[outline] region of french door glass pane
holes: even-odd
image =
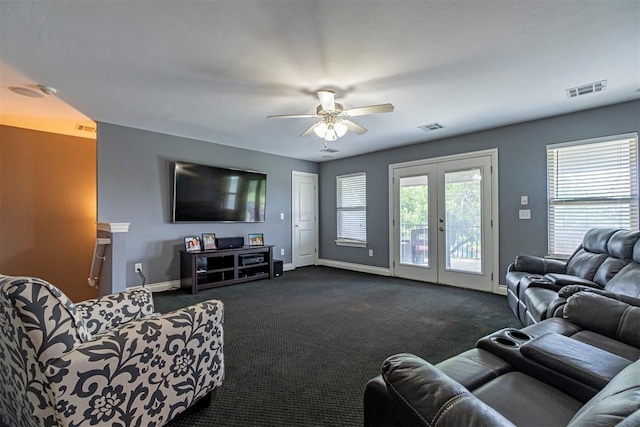
[[[428,214],[429,210],[428,201],[429,197],[428,180],[428,175],[407,177],[400,178],[399,204],[400,212],[400,240],[399,244],[400,250],[400,263],[418,265],[428,267],[429,265]]]
[[[478,273],[482,273],[482,235],[481,231],[482,217],[482,175],[480,167],[471,169],[445,173],[445,269],[450,270]]]

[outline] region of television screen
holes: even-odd
[[[263,222],[265,218],[266,192],[266,174],[258,172],[223,168],[190,163],[175,160],[174,176],[173,222],[217,221],[224,222]]]

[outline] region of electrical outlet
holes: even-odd
[[[134,267],[134,271],[136,274],[139,270],[141,273],[142,269],[142,263],[135,263]]]
[[[285,215],[284,213],[280,213],[280,219],[283,220],[285,219]]]
[[[369,257],[373,257],[373,249],[369,249]]]
[[[285,250],[283,247],[280,251],[280,255],[283,256],[285,255]]]
[[[524,220],[530,220],[531,218],[531,210],[529,209],[520,209],[519,212],[519,219]]]

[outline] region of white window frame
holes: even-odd
[[[547,204],[548,226],[548,252],[550,257],[567,258],[571,255],[569,247],[573,245],[572,251],[580,245],[582,237],[578,240],[577,234],[583,235],[589,228],[600,227],[624,228],[637,231],[639,214],[638,209],[638,133],[630,133],[547,145]],[[590,217],[588,208],[596,208],[600,206],[610,207],[616,203],[622,206],[623,217],[616,221],[615,217],[600,214],[600,220]],[[598,148],[606,150],[606,143],[620,142],[618,149],[628,150],[629,158],[623,157],[623,161],[616,165],[614,160],[604,155],[605,151],[596,152]],[[619,170],[626,180],[606,182],[606,178],[611,172],[596,174],[598,165],[604,164],[597,159],[609,159],[611,171]],[[589,194],[583,183],[592,183],[587,173],[592,172],[592,178],[599,181],[599,194]],[[557,224],[562,221],[570,222],[563,227],[570,226],[576,236],[572,238],[569,231],[564,234],[556,232],[564,226]],[[571,208],[584,207],[582,219]],[[623,182],[620,188],[610,184]],[[619,192],[625,187],[627,178],[628,188],[624,188],[624,193]],[[616,147],[612,146],[611,153],[615,154]],[[579,146],[585,147],[579,151],[575,148]],[[576,173],[572,174],[571,169],[573,165]],[[562,160],[563,150],[566,159]],[[567,159],[569,155],[573,156],[572,160]],[[588,162],[593,162],[591,169]]]
[[[336,232],[337,238],[335,241],[336,245],[342,246],[361,247],[366,247],[367,243],[367,237],[366,225],[367,221],[366,202],[366,172],[360,172],[349,174],[336,176]],[[364,228],[364,238],[359,238],[354,234],[341,236],[341,230],[348,227],[341,223],[341,212],[360,212],[364,213],[364,217],[360,226]],[[340,189],[342,184],[361,180],[362,187],[358,189],[361,197],[352,197],[352,198],[363,200],[364,204],[350,205],[345,206],[345,201],[341,200],[342,193]]]

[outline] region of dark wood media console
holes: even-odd
[[[201,290],[222,286],[262,279],[273,278],[273,244],[257,247],[247,247],[205,251],[189,252],[180,250],[181,288],[187,288],[194,294]]]

